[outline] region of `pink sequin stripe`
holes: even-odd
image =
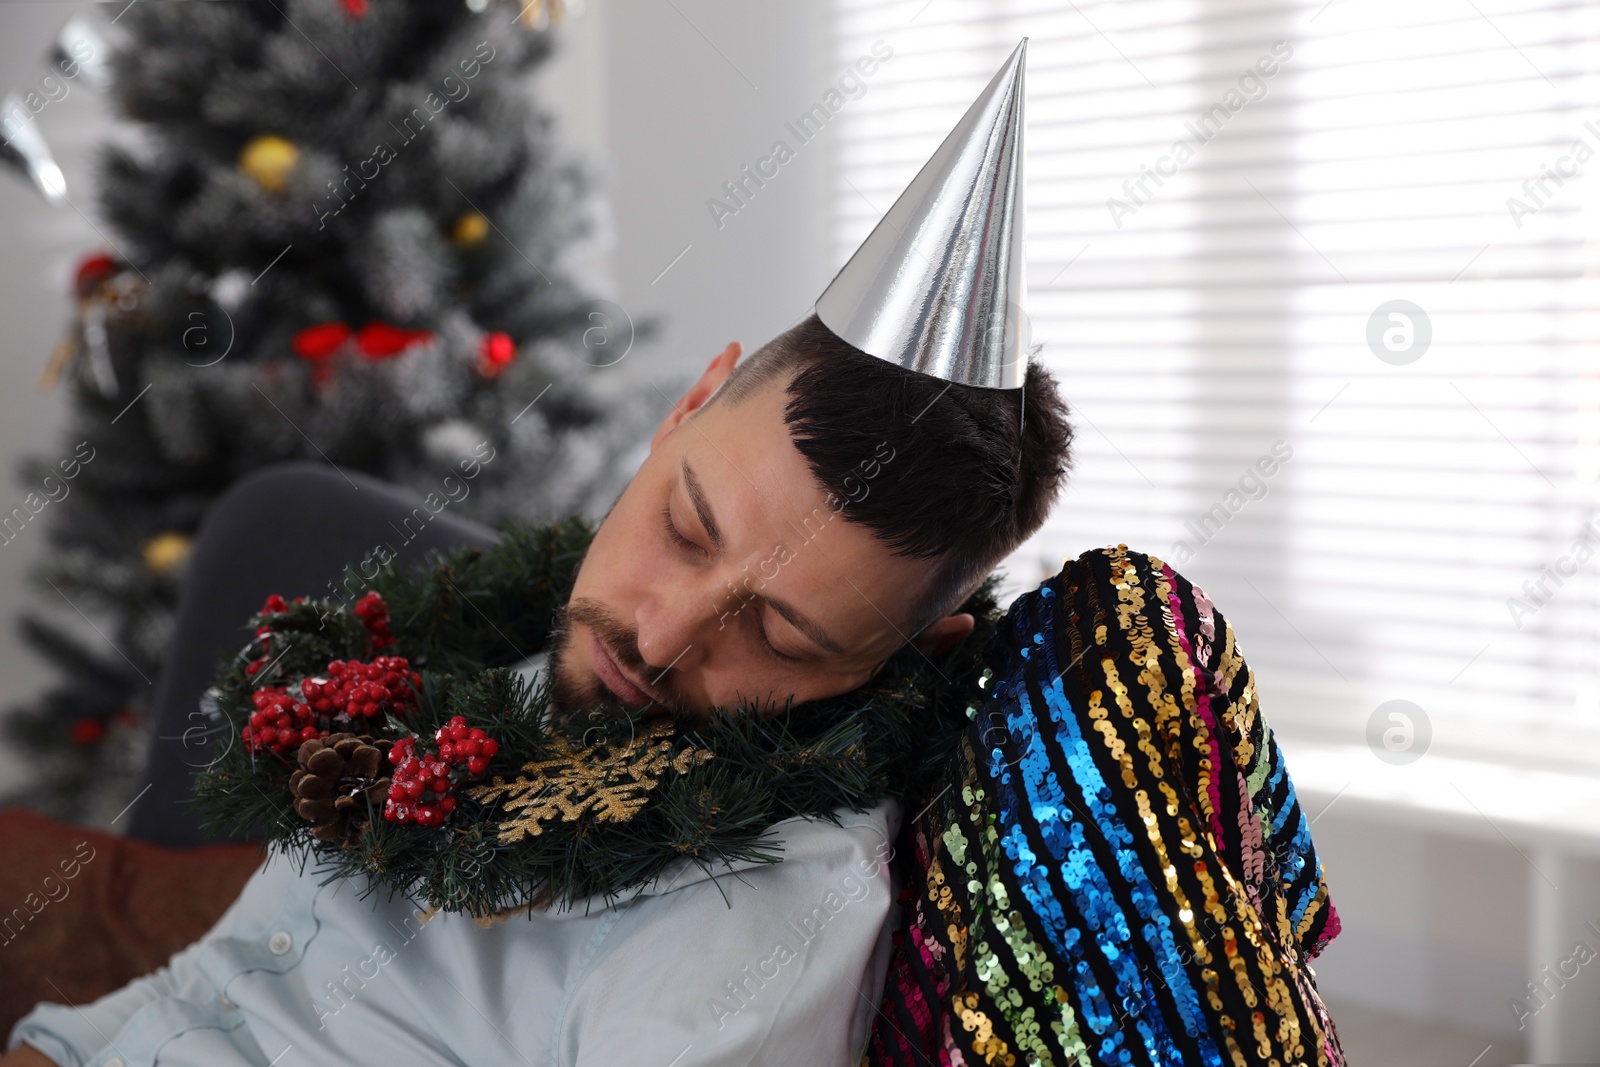
[[[1223,766],[1222,754],[1217,740],[1218,724],[1210,708],[1208,681],[1185,629],[1181,604],[1176,591],[1176,574],[1169,564],[1162,563],[1162,573],[1167,582],[1169,605],[1175,632],[1180,644],[1190,661],[1195,678],[1195,689],[1198,712],[1208,731],[1209,754],[1213,771],[1207,786],[1210,799],[1209,816],[1219,849],[1226,849],[1227,840],[1220,818],[1221,804],[1219,780]],[[1248,815],[1247,811],[1241,813],[1241,817]]]
[[[896,1059],[921,1059],[933,1036],[930,1032],[933,1014],[910,975],[908,963],[902,960],[897,962],[894,977],[897,998],[915,1021],[918,1046],[913,1048],[911,1040],[893,1021],[895,1017],[887,998],[877,1028],[879,1040],[892,1040],[898,1049]]]
[[[1342,923],[1330,898],[1326,904],[1327,914],[1321,934],[1308,953],[1308,958],[1315,957],[1341,932]]]
[[[875,1038],[881,1045],[893,1044],[899,1051],[895,1059],[920,1061],[926,1058],[940,1038],[940,1031],[948,1028],[935,1023],[944,1013],[928,1003],[913,977],[906,955],[908,939],[912,950],[919,953],[925,966],[932,974],[941,975],[936,955],[929,950],[930,939],[925,935],[919,924],[923,914],[919,906],[916,919],[908,927],[909,938],[901,938],[896,949],[892,972],[888,979],[879,1018],[874,1024]],[[894,1006],[897,1001],[913,1019],[917,1045],[912,1045],[912,1035],[905,1034],[899,1027]],[[948,981],[937,982],[941,995],[948,990]]]

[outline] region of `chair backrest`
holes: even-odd
[[[233,654],[251,637],[245,623],[270,593],[308,597],[342,595],[353,602],[362,593],[362,564],[384,545],[401,566],[420,564],[432,550],[494,544],[499,536],[493,529],[442,510],[432,513],[413,492],[358,474],[315,463],[290,463],[265,468],[240,480],[211,507],[198,530],[181,581],[174,630],[151,705],[151,741],[139,790],[151,785],[130,810],[128,836],[176,848],[212,843],[187,804],[195,774],[217,756],[221,746],[238,740],[208,731],[198,701],[215,676],[220,657]]]

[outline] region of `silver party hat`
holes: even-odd
[[[816,302],[815,314],[833,333],[860,350],[905,368],[960,384],[992,388],[1020,388],[1026,369],[1026,321],[1024,313],[1023,180],[1024,71],[1027,39],[1023,38],[1001,69]]]

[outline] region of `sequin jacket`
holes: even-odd
[[[989,647],[987,690],[951,766],[947,788],[904,828],[900,846],[910,871],[880,1012],[864,1065],[1344,1065],[1344,1056],[1308,965],[1340,929],[1308,827],[1232,628],[1202,592],[1163,562],[1120,545],[1088,551],[1011,608]]]

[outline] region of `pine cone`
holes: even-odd
[[[295,799],[295,811],[314,825],[313,835],[320,841],[350,845],[358,841],[367,824],[367,800],[381,812],[392,780],[385,772],[391,741],[346,733],[333,733],[324,738],[304,740],[298,751],[299,767],[288,782]]]

